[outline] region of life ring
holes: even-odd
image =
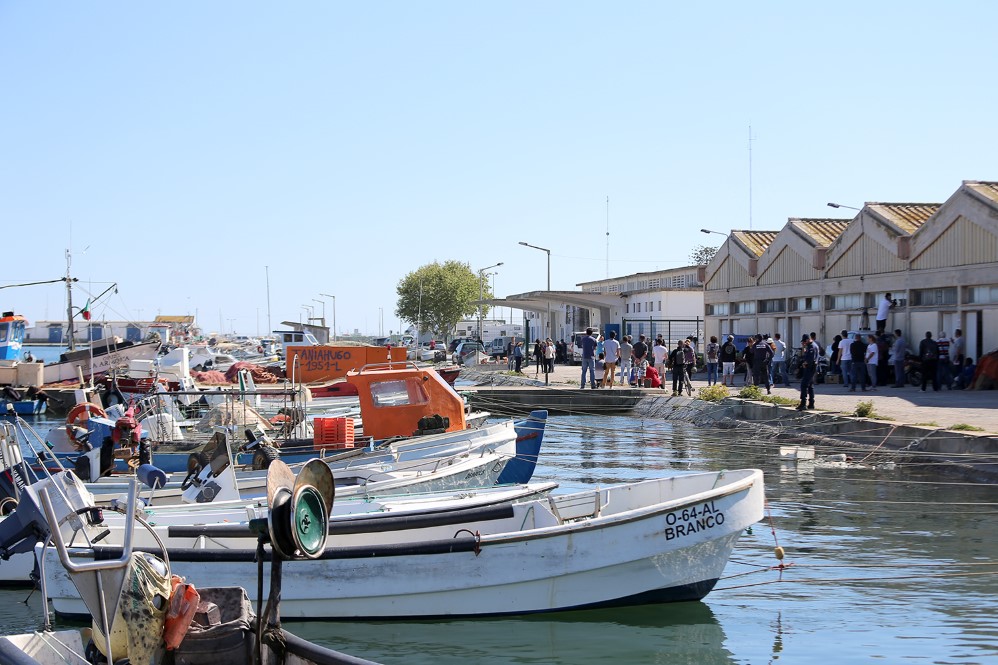
[[[91,416],[100,417],[107,417],[106,412],[100,407],[89,402],[85,402],[76,405],[70,410],[66,420],[66,431],[69,438],[75,445],[77,443],[76,439],[75,428],[78,427],[85,429],[85,424]]]

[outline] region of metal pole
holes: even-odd
[[[273,330],[272,328],[271,317],[270,292],[269,285],[269,266],[265,266],[266,276],[267,307],[268,336],[272,334]]]

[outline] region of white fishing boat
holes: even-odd
[[[81,375],[86,380],[101,376],[115,368],[128,366],[131,361],[150,361],[156,358],[160,345],[159,340],[134,343],[123,341],[116,337],[92,342],[88,348],[64,352],[58,361],[45,364],[43,372],[44,384],[49,384],[78,379]]]
[[[493,514],[512,502],[548,495],[558,483],[548,482],[460,490],[455,492],[338,496],[329,518],[329,533],[372,529],[376,521],[385,530],[422,524],[463,521]],[[136,515],[150,524],[150,528],[136,531],[133,539],[137,546],[155,548],[158,542],[177,547],[198,546],[204,531],[229,530],[229,536],[213,535],[212,540],[220,545],[237,547],[246,543],[245,521],[266,517],[268,506],[266,498],[255,500],[232,500],[207,503],[146,506],[140,500],[135,510]],[[35,568],[34,546],[37,533],[25,529],[16,515],[12,518],[0,518],[0,585],[33,584],[31,575]],[[124,504],[123,499],[115,499],[106,508],[99,531],[108,531],[103,537],[112,543],[122,543],[127,523],[120,511]],[[63,472],[45,480],[41,486],[53,488],[67,496],[76,494],[83,497],[79,506],[97,506],[95,499],[71,473]]]
[[[339,534],[319,555],[283,575],[282,616],[287,619],[433,617],[518,614],[593,607],[696,600],[705,597],[717,582],[741,533],[763,517],[764,496],[762,471],[751,469],[682,475],[515,503],[494,514],[467,521],[388,529],[375,526]],[[225,547],[215,544],[215,538],[236,538],[237,526],[219,525],[215,530],[207,526],[183,535],[201,539],[192,547],[166,547],[172,567],[180,574],[208,573],[219,585],[235,584],[252,577],[257,566],[251,540],[241,547],[227,539]],[[43,566],[50,571],[46,589],[59,615],[84,616],[87,611],[65,574],[56,570],[54,559]],[[121,547],[103,541],[91,548],[70,549],[71,558],[81,563],[120,557]]]

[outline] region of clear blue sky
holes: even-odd
[[[396,329],[395,286],[406,273],[432,260],[465,260],[475,270],[503,260],[495,285],[499,296],[545,288],[545,254],[516,244],[521,240],[552,249],[552,288],[571,289],[581,281],[686,264],[694,246],[723,242],[698,230],[750,227],[748,128],[752,125],[752,229],[780,229],[788,217],[835,216],[826,201],[859,206],[866,201],[941,202],[966,179],[998,180],[995,67],[998,2],[688,3],[478,2],[0,2],[0,215],[4,237],[0,284],[58,278],[65,272],[64,251],[73,247],[74,273],[93,294],[117,281],[120,293],[94,312],[109,319],[149,319],[155,314],[197,313],[205,327],[247,334],[267,331],[267,265],[272,323],[303,317],[320,293],[336,294],[338,328],[376,334],[382,307],[385,332]],[[56,285],[0,290],[0,306],[36,319],[63,316],[64,290]]]

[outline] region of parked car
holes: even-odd
[[[456,348],[453,357],[454,364],[464,365],[467,357],[477,353],[485,353],[484,346],[476,341],[463,341]]]
[[[463,342],[468,341],[477,341],[470,337],[458,337],[453,339],[452,339],[448,347],[448,351],[452,353],[456,351],[458,345]]]

